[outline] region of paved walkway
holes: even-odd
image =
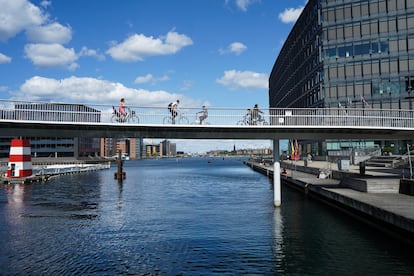
[[[292,165],[292,169],[288,169],[288,175],[282,175],[286,180],[306,188],[319,195],[340,205],[345,205],[349,208],[353,209],[377,221],[381,221],[409,233],[411,240],[414,236],[414,196],[396,193],[372,193],[362,192],[341,186],[341,179],[320,179],[315,174],[303,172],[295,169],[295,164],[299,170],[299,167],[304,167],[304,161],[285,161]],[[401,172],[397,170],[382,168],[366,167],[366,176],[378,178],[387,178],[396,180],[401,178]],[[337,164],[320,161],[308,162],[307,167],[318,169],[323,169],[338,170]],[[359,178],[360,176],[359,166],[351,165],[348,172],[352,178],[352,174]],[[273,173],[273,166],[265,166],[264,164],[254,163],[254,166],[260,167],[262,172],[268,170]]]
[[[309,184],[320,186],[333,193],[336,193],[347,197],[376,207],[405,217],[414,221],[414,196],[412,196],[396,193],[370,193],[362,192],[347,188],[339,187],[341,181],[336,179],[319,179],[314,175],[298,171],[290,171],[287,175],[293,178]],[[392,176],[399,177],[394,174],[385,170],[378,172],[374,171],[367,172],[368,175],[379,177],[383,176],[388,177]],[[359,168],[352,170],[355,174],[359,174]],[[317,164],[321,168],[325,168],[322,162]]]
[[[405,173],[405,177],[409,177],[409,170],[407,169],[404,170],[400,169],[395,169],[380,167],[374,167],[366,166],[365,176],[375,176],[382,177],[380,176],[389,177],[394,177],[401,178]],[[337,163],[333,163],[325,161],[308,161],[306,166],[319,169],[328,169],[332,170],[339,171]],[[292,161],[287,160],[283,162],[290,164],[288,165],[293,166],[299,166],[304,167],[304,160]],[[357,165],[350,165],[348,172],[354,174],[358,174],[359,176],[360,171],[360,167]]]

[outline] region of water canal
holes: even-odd
[[[413,249],[343,214],[286,187],[282,187],[282,208],[273,208],[273,188],[269,179],[245,166],[240,159],[232,158],[221,159],[193,158],[188,159],[174,159],[131,161],[125,163],[127,178],[120,186],[113,178],[116,167],[103,171],[61,176],[44,183],[36,183],[29,185],[0,185],[0,275],[117,275],[121,274],[140,275],[242,275],[402,275],[414,274]]]

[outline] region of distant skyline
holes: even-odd
[[[250,0],[185,0],[177,1],[155,0],[104,0],[38,1],[18,0],[0,0],[0,71],[0,98],[75,103],[117,104],[122,96],[130,106],[164,106],[179,98],[183,107],[196,107],[204,105],[211,107],[250,107],[256,103],[263,108],[268,107],[268,78],[279,51],[306,2],[302,0],[280,1]]]

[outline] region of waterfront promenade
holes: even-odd
[[[308,195],[318,199],[331,206],[342,210],[354,217],[369,223],[373,226],[390,233],[407,238],[414,246],[414,197],[409,195],[399,193],[398,190],[392,189],[365,191],[358,190],[358,183],[372,182],[371,186],[380,186],[384,183],[389,183],[393,186],[399,187],[399,183],[402,176],[401,171],[383,168],[367,167],[364,175],[360,175],[360,167],[351,165],[347,171],[343,172],[339,170],[337,164],[320,161],[316,161],[308,162],[305,167],[305,162],[301,160],[299,161],[289,161],[281,162],[281,168],[287,168],[287,174],[281,174],[282,183],[300,190]],[[273,178],[273,167],[274,166],[252,161],[245,163],[250,166],[255,170],[267,175]],[[318,171],[331,171],[330,177],[324,179],[318,178]]]

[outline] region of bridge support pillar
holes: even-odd
[[[279,140],[273,140],[273,151],[274,169],[273,174],[274,194],[274,206],[276,207],[280,207],[281,205],[281,179],[280,168],[279,155],[280,157],[279,150]]]
[[[123,172],[123,163],[121,151],[120,150],[118,156],[117,161],[118,165],[117,168],[117,172],[114,173],[114,179],[117,179],[119,183],[123,183],[121,182],[126,178],[126,174],[127,173]]]

